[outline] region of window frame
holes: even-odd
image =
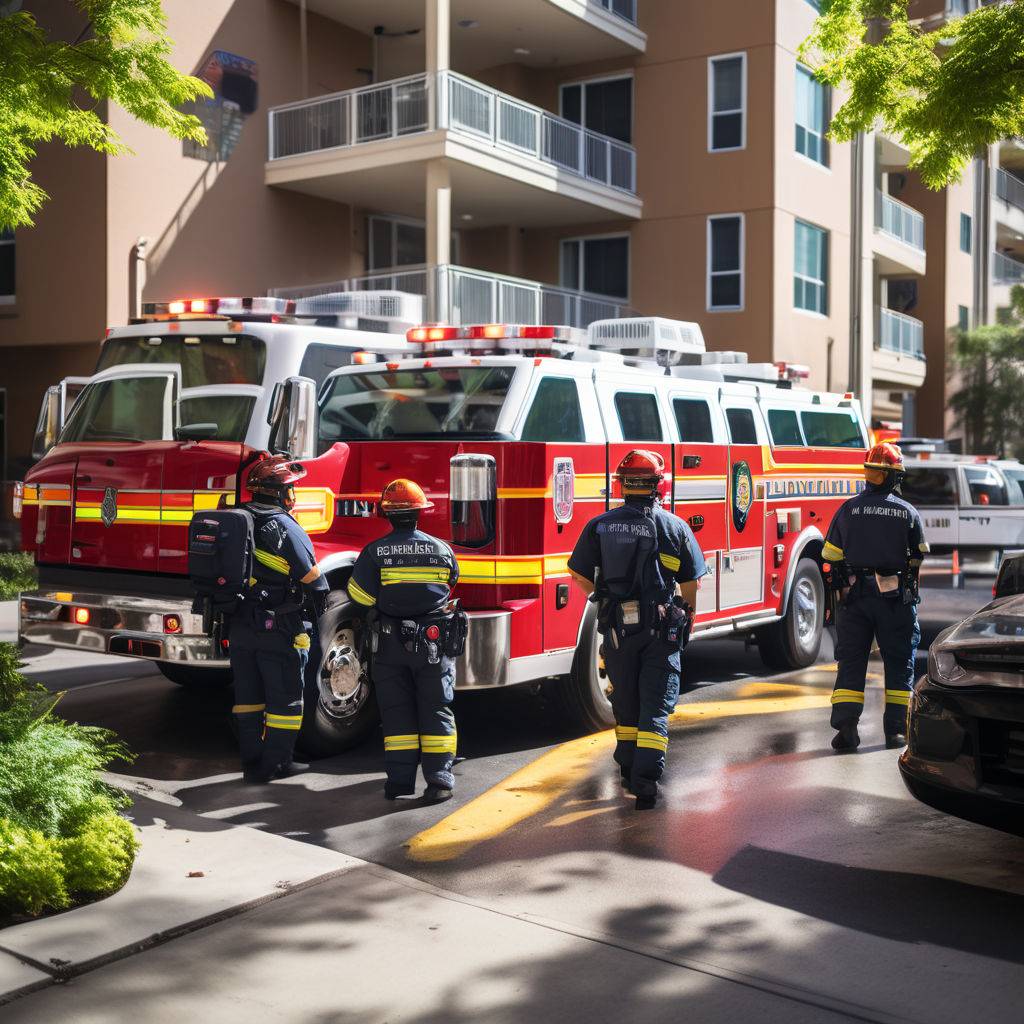
[[[745,214],[740,212],[709,215],[706,219],[706,312],[739,312],[745,309]],[[738,247],[739,263],[738,270],[712,271],[712,221],[725,220],[739,218],[739,240]],[[738,305],[720,306],[712,305],[712,277],[739,273],[740,283]]]
[[[963,254],[971,255],[973,250],[973,218],[969,213],[961,212],[959,219],[959,249]]]
[[[634,443],[665,444],[666,427],[658,391],[647,388],[631,388],[616,387],[612,392],[612,405],[616,413],[615,420],[622,443]],[[639,438],[626,436],[619,407],[619,398],[623,396],[649,398],[653,401],[660,432],[659,438]]]
[[[813,135],[818,138],[821,156],[820,160],[810,156],[799,149],[794,138],[794,151],[797,156],[818,167],[831,172],[830,155],[830,147],[827,133],[831,120],[832,96],[831,87],[818,81],[810,68],[798,61],[795,66],[795,81],[799,82],[801,74],[807,77],[811,83],[822,91],[822,106],[824,123],[822,124],[820,132],[800,123],[797,119],[798,99],[797,89],[794,90],[794,136],[796,129],[802,128],[806,135]]]
[[[571,121],[564,113],[564,104],[563,97],[565,89],[577,86],[581,87],[580,113],[581,119],[578,126],[587,131],[595,131],[586,127],[586,89],[588,85],[628,79],[631,81],[630,98],[630,138],[628,142],[622,142],[623,145],[636,145],[634,140],[636,124],[636,91],[635,74],[631,70],[620,72],[603,74],[575,79],[559,83],[559,117]],[[602,133],[595,133],[607,138],[613,138]]]
[[[781,448],[807,447],[800,414],[803,408],[795,405],[772,405],[764,407],[762,410],[770,441],[772,449]],[[785,444],[776,441],[771,418],[773,413],[791,413],[794,419],[799,440],[794,444]]]
[[[372,226],[373,221],[382,221],[389,224],[391,231],[392,254],[397,256],[397,230],[399,225],[422,228],[424,232],[424,256],[429,255],[426,251],[426,221],[418,218],[395,214],[377,213],[366,213],[366,269],[368,274],[384,274],[393,270],[404,272],[424,264],[394,264],[378,267],[374,265],[374,240]],[[459,246],[459,232],[452,229],[451,236],[451,259],[453,263],[458,264]]]
[[[811,309],[797,304],[795,293],[793,299],[793,309],[798,312],[824,318],[829,317],[830,236],[829,230],[799,218],[794,217],[794,256],[793,275],[794,285],[798,278],[804,282],[822,286],[823,304],[823,309]],[[821,258],[823,278],[819,279],[813,278],[797,270],[797,261],[799,250],[796,240],[799,226],[806,227],[818,233],[824,242]]]
[[[690,445],[715,444],[721,443],[720,430],[716,417],[716,411],[717,403],[707,396],[689,393],[669,393],[668,398],[670,417],[670,424],[674,432],[674,443]],[[710,440],[700,441],[684,438],[676,406],[680,402],[700,402],[706,407],[708,414],[708,423],[710,430]]]
[[[518,440],[530,443],[583,444],[589,441],[587,425],[583,407],[584,403],[579,380],[576,376],[570,374],[554,373],[546,373],[539,376],[531,388],[523,407],[521,420],[515,424],[514,435]],[[540,442],[529,442],[524,436],[526,427],[541,390],[548,381],[567,381],[571,383],[574,389],[579,417],[579,423],[581,438],[577,441],[555,440],[548,439]]]
[[[609,232],[608,233],[580,236],[573,236],[559,239],[559,286],[565,289],[628,305],[630,303],[632,259],[631,232]],[[618,296],[597,292],[593,292],[581,287],[577,289],[566,283],[563,274],[564,267],[563,256],[564,246],[569,243],[580,243],[577,266],[580,283],[584,284],[584,270],[585,264],[584,249],[587,241],[609,240],[612,239],[626,239],[626,280],[627,292],[626,296]]]
[[[970,307],[958,303],[957,311],[958,313],[958,322],[957,326],[959,330],[965,332],[970,330]]]
[[[14,267],[14,291],[7,293],[0,293],[0,305],[12,305],[16,302],[17,288],[17,253],[15,232],[12,230],[4,232],[0,232],[0,247],[4,247],[9,246],[13,249],[15,262]]]
[[[746,50],[729,53],[712,55],[707,58],[707,152],[713,153],[735,152],[745,150],[747,145],[747,95],[748,79]],[[714,111],[714,65],[718,62],[740,58],[740,79],[741,107],[733,109],[720,111]],[[739,113],[741,118],[740,146],[718,147],[713,146],[714,128],[714,119],[716,115],[732,115]]]

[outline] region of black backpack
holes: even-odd
[[[248,510],[236,508],[197,512],[192,518],[189,529],[188,566],[190,581],[197,595],[196,606],[202,605],[204,611],[229,613],[235,611],[252,575],[255,543],[254,538],[254,517]]]

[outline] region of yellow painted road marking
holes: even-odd
[[[610,755],[615,745],[615,730],[610,730],[567,742],[544,754],[431,827],[416,835],[406,844],[407,856],[417,862],[437,862],[455,859],[481,843],[494,838],[520,823],[544,811],[589,776],[598,757]],[[830,693],[806,686],[800,695],[754,698],[679,705],[669,719],[671,726],[736,716],[779,713],[830,707]],[[565,825],[570,820],[591,816],[591,812],[573,812],[578,818],[563,815],[557,822]],[[782,692],[792,691],[793,686],[781,686]]]
[[[558,817],[546,823],[544,827],[558,827],[568,825],[584,819],[616,810],[616,806],[609,806],[607,807],[593,808],[569,812]]]

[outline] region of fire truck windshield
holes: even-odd
[[[264,341],[250,335],[228,334],[184,335],[176,335],[111,337],[104,343],[96,368],[97,372],[122,364],[169,363],[181,365],[182,387],[188,388],[214,384],[262,384],[266,358]]]
[[[320,442],[323,449],[337,441],[409,438],[427,439],[455,435],[479,438],[505,438],[495,431],[515,370],[513,366],[477,366],[348,373],[332,378],[320,401]]]

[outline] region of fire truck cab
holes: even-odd
[[[798,667],[817,659],[825,604],[818,564],[824,536],[837,505],[860,489],[867,431],[853,396],[815,393],[793,385],[806,372],[795,366],[748,363],[742,353],[706,353],[698,325],[651,317],[595,322],[586,333],[565,328],[491,324],[463,328],[435,325],[409,330],[405,352],[361,351],[360,362],[330,371],[298,434],[314,441],[302,490],[304,521],[334,592],[320,627],[320,671],[310,682],[302,741],[307,753],[326,754],[350,746],[376,725],[371,686],[355,656],[361,620],[343,588],[361,547],[387,530],[374,508],[384,483],[401,475],[417,480],[435,506],[421,518],[422,528],[452,543],[460,565],[459,595],[471,618],[467,647],[456,672],[462,690],[541,683],[576,721],[595,729],[612,723],[608,686],[599,662],[595,609],[572,583],[566,562],[586,521],[621,500],[612,476],[618,460],[633,447],[656,449],[666,461],[664,505],[690,522],[711,569],[699,592],[694,639],[729,634],[754,638],[772,666]],[[103,509],[111,488],[142,487],[139,441],[120,437],[103,443],[99,455],[73,413],[59,444],[25,481],[25,537],[41,556],[41,591],[22,597],[23,637],[154,658],[171,678],[195,665],[216,666],[226,663],[188,614],[170,623],[150,603],[134,619],[132,603],[81,592],[71,575],[86,557],[100,565],[111,538]],[[246,500],[237,472],[206,471],[215,446],[232,443],[236,468],[247,450],[268,444],[249,433],[243,439],[181,442],[180,465],[189,467],[180,523],[208,502]],[[157,543],[151,529],[134,543],[132,574],[158,572],[166,594],[182,592],[184,529],[164,530],[163,518]],[[136,529],[119,511],[135,508],[117,492],[114,531]],[[102,620],[79,623],[80,607]],[[126,459],[134,468],[113,479]],[[89,409],[87,392],[75,406]]]

